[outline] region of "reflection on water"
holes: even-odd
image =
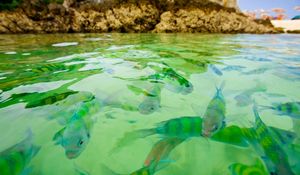
[[[300,174],[300,141],[299,137],[300,101],[299,89],[300,85],[300,38],[296,35],[215,35],[181,34],[59,34],[55,35],[1,35],[0,54],[0,140],[0,174],[8,175],[15,174],[89,174],[114,175],[129,174],[136,175],[229,174],[233,175],[256,174],[276,174],[281,175]]]

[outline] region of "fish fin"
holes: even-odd
[[[30,128],[26,130],[26,136],[27,134],[26,139],[26,140],[30,140],[31,141],[33,137],[33,133],[31,129]]]
[[[259,112],[258,114],[258,109],[256,101],[253,99],[253,105],[252,109],[256,119],[260,119]]]
[[[286,97],[286,95],[275,93],[266,93],[267,96],[275,98]]]
[[[33,158],[40,150],[41,148],[41,146],[32,145],[32,154],[31,154]]]
[[[61,144],[62,143],[63,135],[64,130],[65,132],[66,127],[63,128],[57,132],[54,136],[52,140],[55,141],[55,145]]]
[[[20,175],[28,175],[32,174],[33,168],[31,167],[27,167],[29,168],[26,168],[22,171]]]
[[[215,141],[220,142],[237,146],[244,147],[248,147],[249,145],[247,141],[247,140],[244,139],[243,131],[239,127],[235,126],[230,126],[221,130],[215,134],[209,139],[211,139]]]
[[[145,93],[145,90],[141,88],[131,85],[127,85],[127,88],[132,91],[135,95],[139,95]]]
[[[272,106],[258,105],[259,109],[260,107],[259,111],[271,109],[274,110],[274,107]]]
[[[216,75],[221,76],[223,75],[222,71],[214,65],[212,64],[209,65],[210,68]]]
[[[224,129],[226,127],[226,123],[228,123],[224,120],[223,119],[221,129]]]
[[[221,95],[226,83],[224,82],[226,81],[222,81],[220,85],[219,86],[215,86],[216,90],[218,95]]]
[[[128,145],[136,140],[140,138],[142,138],[155,134],[156,131],[154,127],[153,129],[148,129],[138,130],[130,132],[125,133],[123,137],[119,139],[114,147],[110,152],[111,153],[113,153],[117,151],[123,147]]]
[[[297,134],[291,131],[289,131],[273,127],[269,127],[271,132],[275,135],[273,136],[278,136],[273,138],[277,138],[280,143],[286,145],[292,144],[295,139],[297,138]]]
[[[73,164],[76,172],[78,173],[76,174],[83,175],[90,175],[90,173],[88,171],[84,170],[83,169],[78,167],[75,162]]]

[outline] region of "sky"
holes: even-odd
[[[270,10],[273,8],[283,8],[286,10],[286,14],[287,14],[289,18],[291,18],[297,15],[300,15],[300,12],[293,9],[296,6],[300,6],[300,0],[238,0],[240,9],[243,11],[246,10],[251,10],[261,9]]]

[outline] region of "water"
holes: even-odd
[[[276,171],[276,168],[290,169],[296,174],[300,174],[299,141],[299,111],[294,116],[282,115],[271,109],[263,109],[263,106],[271,106],[277,103],[296,102],[300,100],[300,37],[296,35],[217,35],[183,34],[53,34],[49,35],[0,35],[0,42],[0,152],[0,162],[2,174],[5,170],[39,175],[66,174],[87,174],[96,175],[129,174],[143,167],[145,159],[152,149],[158,153],[154,154],[159,161],[154,174],[161,175],[231,174],[235,162],[248,166],[258,166],[262,171]],[[180,136],[180,129],[184,126],[176,126],[171,139],[163,134],[154,134],[144,138],[140,129],[156,128],[158,123],[185,116],[205,116],[208,105],[215,95],[216,87],[220,87],[224,81],[223,94],[226,106],[225,119],[218,117],[221,123],[226,123],[223,128],[219,127],[213,135],[219,134],[219,138],[212,139],[201,137],[201,132],[194,131],[194,135],[188,133]],[[260,117],[266,126],[289,131],[289,142],[278,141],[276,134],[268,133],[268,138],[281,147],[279,151],[269,146],[259,146],[264,140],[257,136],[254,140],[262,150],[257,149],[249,139],[241,145],[235,143],[233,138],[243,137],[237,132],[229,131],[230,139],[226,139],[222,133],[227,127],[249,128],[257,126],[252,109],[254,100],[258,106]],[[270,152],[280,154],[280,150],[284,150],[280,158],[286,160],[287,164],[276,164],[276,158],[270,158]],[[267,159],[271,160],[271,165],[267,164]],[[155,144],[164,146],[155,148]]]

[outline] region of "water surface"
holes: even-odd
[[[125,142],[120,142],[126,133],[131,133],[141,129],[156,128],[158,123],[185,116],[203,117],[211,100],[215,96],[216,88],[224,84],[222,91],[226,105],[225,126],[219,130],[232,126],[243,128],[255,127],[255,117],[252,110],[254,101],[259,106],[271,106],[277,103],[300,102],[300,37],[296,35],[211,35],[189,34],[52,34],[50,35],[0,35],[0,140],[0,157],[10,155],[10,151],[20,152],[21,148],[27,151],[22,155],[27,158],[21,171],[39,175],[66,174],[87,174],[96,175],[129,174],[143,167],[145,159],[155,144],[160,140],[169,137],[155,134]],[[273,171],[264,159],[265,155],[258,152],[253,145],[243,146],[228,142],[202,137],[200,132],[198,136],[188,137],[181,143],[169,150],[170,154],[159,162],[164,165],[154,171],[158,175],[168,175],[231,174],[230,165],[237,163],[254,166],[259,160],[266,171]],[[294,174],[300,174],[300,164],[299,151],[300,117],[281,115],[270,109],[260,109],[259,114],[266,126],[287,131],[293,134],[291,143],[276,142],[282,147],[289,164]],[[18,168],[12,161],[0,167]],[[65,140],[61,137],[70,137]],[[17,144],[13,149],[7,150]]]

